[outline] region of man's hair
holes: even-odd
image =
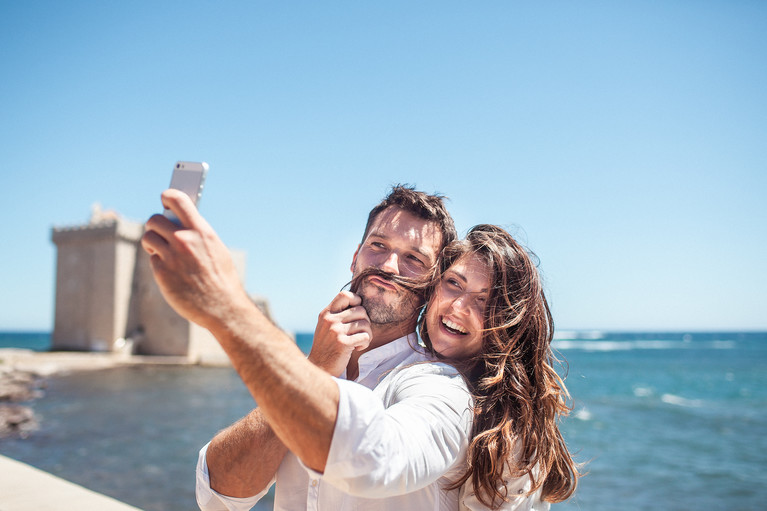
[[[438,225],[441,233],[441,248],[457,239],[457,232],[452,218],[444,205],[444,200],[448,198],[440,194],[427,194],[407,185],[395,185],[387,196],[376,206],[370,211],[361,243],[364,243],[371,226],[379,214],[389,207],[394,206],[424,220],[434,222]]]

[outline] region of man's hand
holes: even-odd
[[[241,284],[229,251],[211,227],[199,213],[187,195],[177,190],[169,189],[162,193],[162,203],[175,214],[182,223],[180,227],[161,215],[154,215],[147,221],[145,234],[142,238],[142,246],[151,257],[151,266],[157,283],[167,302],[183,317],[213,331],[216,326],[222,324],[252,304]]]
[[[361,298],[357,295],[347,291],[342,291],[333,300],[319,315],[309,359],[314,364],[332,375],[337,377],[341,375],[346,367],[353,352],[365,350],[370,343],[372,338],[371,324],[366,311],[361,305]]]

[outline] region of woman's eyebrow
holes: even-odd
[[[468,279],[467,278],[463,273],[459,272],[456,270],[451,269],[447,271],[446,270],[445,275],[450,274],[454,275],[455,276],[460,279],[463,283],[468,283]],[[474,294],[483,293],[487,293],[489,292],[489,288],[485,287],[478,291],[474,292]]]
[[[461,280],[462,282],[467,283],[468,281],[465,275],[455,270],[450,269],[445,273],[448,274],[452,274]]]

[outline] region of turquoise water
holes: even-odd
[[[671,509],[676,510],[729,509],[750,510],[764,509],[767,501],[767,364],[767,335],[697,334],[687,337],[667,334],[654,336],[613,336],[595,341],[573,341],[562,352],[570,363],[569,389],[574,397],[574,415],[564,423],[563,431],[572,449],[579,450],[578,460],[589,462],[576,498],[556,509]]]
[[[634,510],[765,509],[767,492],[767,334],[655,334],[592,334],[555,343],[569,364],[568,385],[574,400],[574,414],[561,425],[568,444],[589,473],[582,481],[574,499],[553,507],[560,510]],[[233,370],[218,368],[127,368],[62,376],[49,381],[45,396],[32,404],[41,421],[41,429],[27,440],[0,439],[0,452],[150,511],[194,510],[194,468],[198,449],[217,431],[248,412],[254,403]],[[311,335],[298,336],[299,345],[308,350]],[[270,509],[268,501],[257,509]]]
[[[29,349],[35,351],[46,351],[50,349],[51,343],[50,333],[46,332],[0,332],[0,348],[18,348]]]
[[[48,332],[0,332],[0,348],[16,348],[29,349],[35,351],[46,351],[50,350],[51,344],[51,334]],[[296,336],[296,343],[306,354],[310,350],[313,334],[299,333]]]

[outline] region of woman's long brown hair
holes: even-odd
[[[569,395],[563,381],[552,366],[557,362],[552,351],[553,321],[533,255],[529,253],[502,228],[485,224],[472,227],[465,240],[453,242],[445,248],[427,296],[432,296],[444,272],[462,256],[476,255],[486,262],[491,272],[491,289],[484,320],[482,349],[473,359],[452,361],[462,370],[475,396],[475,405],[472,438],[469,448],[467,471],[449,488],[457,488],[471,478],[477,498],[486,506],[496,509],[512,496],[506,494],[505,477],[531,477],[531,493],[541,489],[542,500],[561,503],[574,493],[580,474],[559,430],[558,423],[572,409],[568,403]],[[420,335],[428,348],[432,349],[423,313],[419,325]]]

